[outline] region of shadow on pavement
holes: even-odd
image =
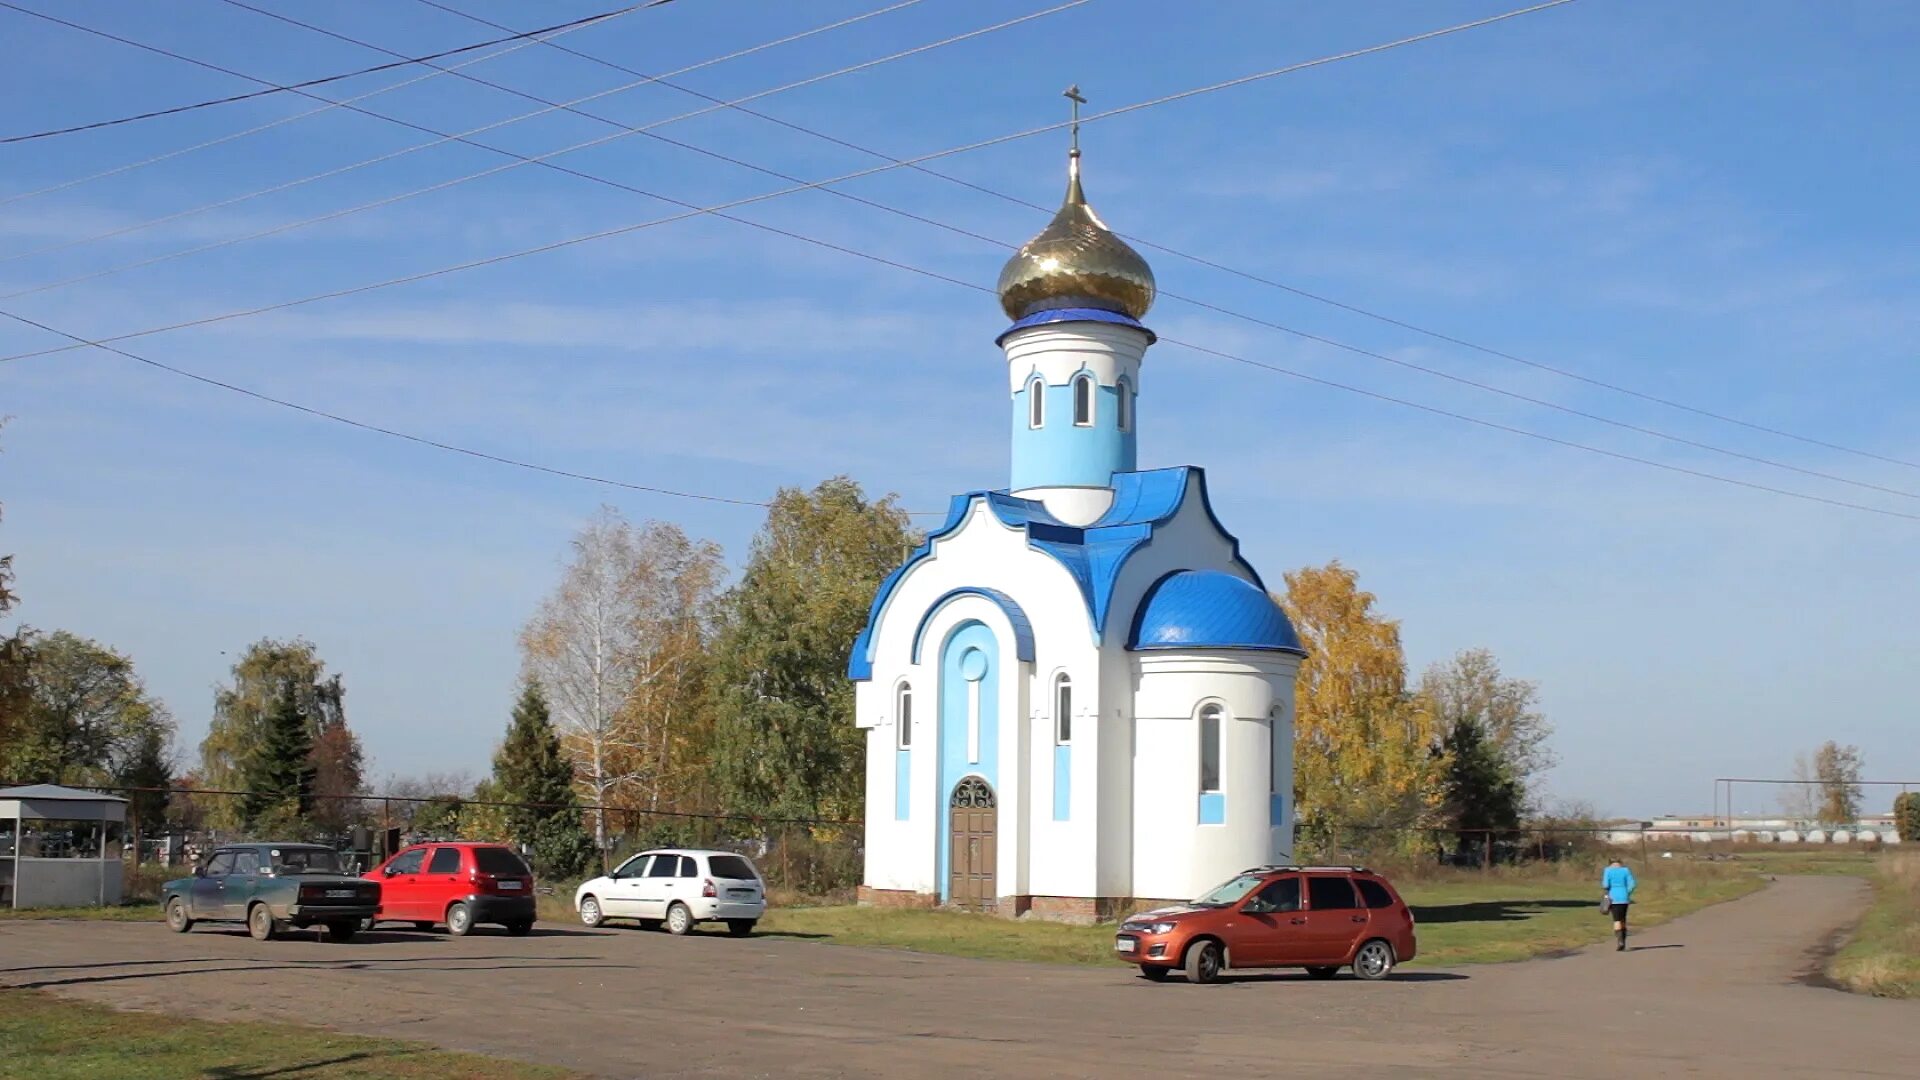
[[[1337,976],[1333,979],[1315,979],[1304,971],[1288,970],[1264,971],[1229,972],[1221,976],[1219,981],[1223,984],[1245,983],[1249,984],[1268,983],[1359,983],[1365,981],[1347,976]],[[1468,980],[1469,976],[1451,972],[1413,971],[1391,973],[1385,981],[1401,983],[1447,982]]]
[[[1551,909],[1592,908],[1596,906],[1592,901],[1565,899],[1551,900],[1483,901],[1457,904],[1411,907],[1417,924],[1525,921]]]

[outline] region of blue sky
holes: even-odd
[[[1090,124],[1084,133],[1089,198],[1119,230],[1533,360],[1890,458],[1919,461],[1920,147],[1911,137],[1920,11],[1892,4],[1582,2],[1507,23]],[[1400,620],[1415,670],[1464,646],[1489,646],[1512,674],[1537,680],[1557,731],[1552,793],[1635,815],[1705,808],[1714,775],[1783,775],[1795,753],[1830,737],[1860,745],[1872,777],[1920,778],[1910,680],[1920,642],[1919,522],[1771,495],[1531,441],[1161,345],[1149,354],[1141,392],[1142,465],[1207,465],[1219,511],[1265,574],[1341,558]],[[17,552],[22,622],[87,634],[127,651],[177,714],[190,758],[233,654],[261,635],[310,637],[349,686],[349,714],[382,774],[483,769],[510,707],[517,629],[555,578],[568,536],[604,501],[636,520],[667,518],[743,557],[758,511],[626,492],[491,465],[304,418],[90,349],[0,364],[0,550]],[[991,296],[706,217],[373,293],[127,342],[149,357],[368,421],[578,471],[752,499],[841,472],[930,510],[956,490],[1004,483],[1007,440],[999,313]],[[1064,85],[1079,82],[1097,111],[1507,10],[1503,3],[1181,4],[1096,0],[1045,18],[756,102],[762,111],[903,157],[1058,121]],[[672,206],[531,166],[251,242],[2,300],[0,307],[86,336],[122,333],[413,273],[668,214]],[[106,240],[35,252],[430,141],[420,133],[337,109],[107,178],[0,205],[0,293],[8,294],[394,195],[491,167],[500,157],[453,143]],[[1149,253],[1163,289],[1526,394],[1758,456],[1920,495],[1920,469],[1798,443],[1664,408],[1352,315],[1166,255]],[[1619,453],[1908,514],[1920,500],[1797,475],[1525,405],[1164,299],[1146,320],[1164,335]],[[246,91],[250,83],[0,10],[0,136]],[[384,56],[210,0],[153,4],[59,4],[63,16],[276,82],[379,64]],[[1043,10],[1039,0],[931,1],[676,79],[702,92],[734,98]],[[641,70],[670,71],[881,5],[684,0],[560,39]],[[137,124],[0,147],[0,200],[318,108],[279,95]],[[741,210],[751,219],[990,286],[1005,250],[810,191]],[[704,206],[785,184],[634,136],[555,160]],[[413,1],[260,5],[411,55],[484,40],[499,33]],[[866,168],[874,159],[734,113],[672,123],[660,133],[812,180]],[[893,171],[846,189],[1012,243],[1037,232],[1045,215],[923,176]],[[468,130],[539,106],[442,75],[359,103],[440,130]],[[1048,134],[942,160],[941,171],[1046,205],[1060,195],[1064,137]],[[463,70],[558,101],[618,86],[632,78],[537,45]],[[524,154],[546,153],[610,129],[552,113],[477,136]],[[631,125],[666,120],[703,103],[646,86],[587,106]],[[453,0],[461,8],[523,29],[604,8]],[[414,68],[320,88],[342,98],[419,76]],[[62,343],[8,323],[0,356]]]

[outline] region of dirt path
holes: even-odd
[[[1863,909],[1866,885],[1851,878],[1785,878],[1768,890],[1638,935],[1626,955],[1605,946],[1558,959],[1446,971],[1411,970],[1389,984],[1317,983],[1292,975],[1248,975],[1214,987],[1146,983],[1118,964],[1110,969],[973,961],[760,936],[749,940],[555,928],[524,939],[379,933],[345,946],[298,940],[258,944],[237,933],[201,930],[182,938],[151,924],[0,922],[0,984],[30,986],[128,1008],[302,1022],[565,1065],[609,1076],[1107,1076],[1311,1068],[1316,1075],[1370,1075],[1387,1066],[1415,1076],[1920,1076],[1920,1005],[1860,998],[1795,982],[1824,937]]]

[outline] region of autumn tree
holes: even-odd
[[[1295,792],[1298,821],[1311,842],[1327,843],[1341,827],[1402,828],[1425,823],[1438,802],[1445,758],[1432,752],[1441,739],[1430,705],[1409,691],[1398,622],[1378,616],[1373,609],[1375,597],[1357,586],[1357,573],[1335,561],[1324,567],[1308,567],[1285,575],[1286,594],[1279,598],[1308,651],[1296,681]]]
[[[262,639],[249,647],[232,669],[232,685],[216,688],[212,721],[202,745],[198,778],[208,790],[247,790],[250,775],[260,775],[262,766],[254,760],[261,751],[282,699],[290,693],[296,713],[305,720],[311,774],[307,790],[313,830],[335,833],[350,823],[356,810],[349,802],[317,795],[352,795],[362,790],[364,758],[357,738],[348,726],[344,709],[344,684],[339,674],[328,676],[312,642]],[[218,828],[238,828],[245,818],[244,806],[231,799],[213,801],[206,809],[209,825]]]
[[[1428,703],[1443,735],[1463,722],[1475,719],[1481,728],[1480,735],[1527,795],[1540,775],[1556,763],[1547,742],[1553,730],[1539,708],[1537,683],[1504,675],[1491,650],[1476,648],[1461,651],[1448,661],[1430,665],[1422,677],[1419,692]]]
[[[1863,792],[1860,781],[1864,765],[1857,747],[1840,745],[1830,739],[1815,752],[1813,761],[1814,775],[1819,786],[1820,798],[1818,821],[1835,825],[1851,825],[1858,820]]]
[[[856,482],[839,476],[810,491],[780,490],[753,545],[744,576],[723,602],[723,621],[714,661],[715,744],[713,760],[717,791],[727,809],[745,813],[834,818],[856,817],[863,809],[864,738],[851,722],[854,689],[846,676],[847,660],[879,584],[918,540],[893,496],[869,502]]]
[[[583,790],[594,805],[637,804],[651,808],[677,801],[705,743],[701,689],[714,594],[722,571],[720,549],[708,542],[691,541],[676,525],[651,521],[636,529],[610,507],[606,508],[575,537],[560,583],[521,632],[526,676],[541,687]],[[604,850],[608,842],[605,814],[595,813],[596,839]]]

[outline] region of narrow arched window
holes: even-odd
[[[1095,379],[1090,375],[1083,373],[1075,378],[1073,385],[1074,426],[1092,426],[1094,422],[1094,405]]]
[[[1054,695],[1053,706],[1057,746],[1071,743],[1072,705],[1072,690],[1070,677],[1063,673],[1056,678],[1054,685]]]
[[[901,750],[910,749],[912,741],[912,692],[909,685],[902,683],[897,690],[896,715],[896,730],[897,748]]]
[[[1123,377],[1117,383],[1116,417],[1118,429],[1123,432],[1131,431],[1133,423],[1133,391],[1129,380]]]
[[[1223,708],[1216,704],[1208,704],[1201,709],[1199,715],[1199,761],[1200,767],[1199,786],[1202,794],[1221,792],[1221,748]]]
[[[1029,427],[1035,429],[1043,427],[1045,418],[1045,382],[1036,376],[1028,385]]]

